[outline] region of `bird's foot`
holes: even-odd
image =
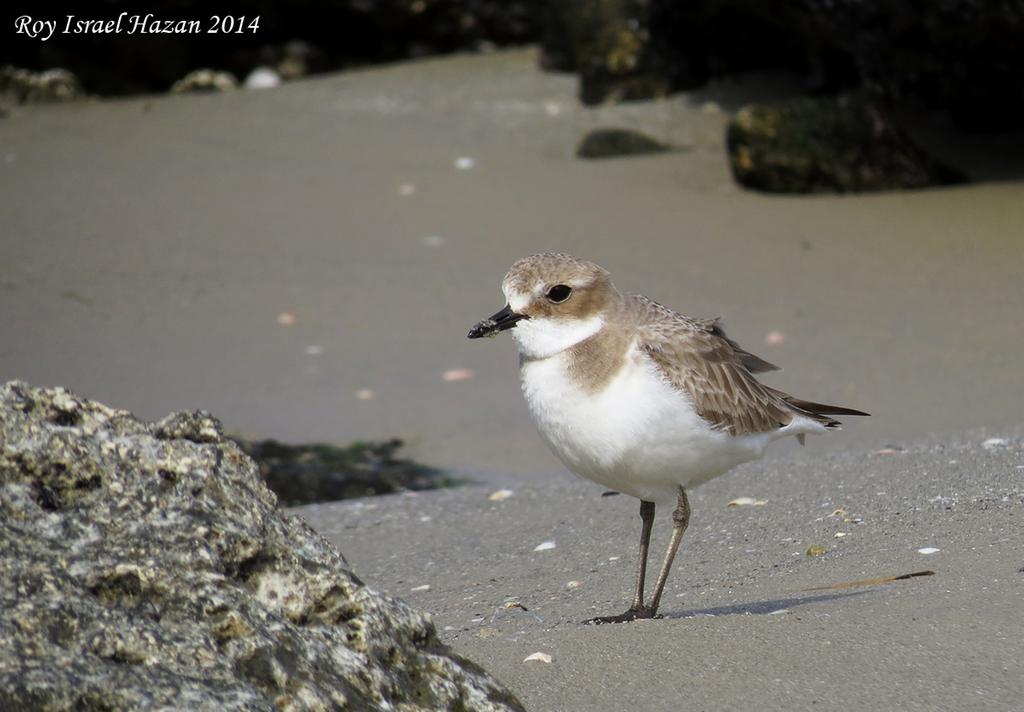
[[[660,618],[650,606],[635,606],[630,608],[625,612],[619,615],[598,617],[584,621],[584,625],[597,625],[628,622],[640,619],[645,619]]]

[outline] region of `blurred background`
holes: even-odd
[[[831,448],[892,449],[977,428],[1021,422],[1024,291],[1024,3],[799,1],[780,8],[747,0],[664,1],[302,0],[294,2],[15,2],[4,9],[0,67],[0,378],[61,385],[150,419],[178,409],[208,408],[241,436],[299,443],[403,439],[408,456],[462,477],[544,477],[562,469],[534,433],[518,391],[514,347],[508,338],[469,343],[467,329],[503,305],[498,286],[510,262],[533,251],[563,250],[601,263],[624,291],[640,291],[689,315],[723,317],[732,338],[785,370],[765,380],[798,396],[863,408],[875,416],[808,445],[811,456]],[[23,17],[57,24],[47,40],[18,31]]]

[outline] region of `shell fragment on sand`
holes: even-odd
[[[750,497],[739,497],[728,502],[726,506],[732,508],[742,506],[763,506],[767,504],[767,500],[760,500]]]
[[[488,496],[488,500],[494,502],[503,501],[515,495],[511,489],[500,489],[493,492]]]
[[[532,550],[536,552],[548,550],[555,549],[556,545],[554,541],[545,541],[538,545]]]
[[[546,663],[552,663],[552,657],[550,654],[542,652],[536,652],[527,656],[523,661],[524,663],[534,661]]]

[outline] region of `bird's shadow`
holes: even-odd
[[[766,615],[779,612],[803,605],[847,599],[852,597],[867,594],[869,590],[833,593],[805,596],[797,596],[706,608],[663,613],[664,618],[679,619],[703,616],[743,615]]]

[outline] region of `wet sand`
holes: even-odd
[[[730,180],[721,140],[727,112],[749,97],[787,92],[786,82],[738,82],[650,104],[586,111],[575,105],[573,78],[539,73],[532,50],[416,63],[320,78],[265,92],[156,98],[20,109],[0,121],[0,377],[62,385],[151,419],[176,409],[207,408],[245,435],[303,441],[402,436],[414,457],[491,481],[484,487],[309,508],[302,515],[339,544],[364,579],[434,613],[446,640],[509,683],[532,709],[711,708],[1010,709],[1021,699],[1021,435],[1024,183],[1012,180],[1006,156],[971,154],[977,176],[1003,179],[950,189],[868,196],[771,197],[740,191]],[[695,491],[693,525],[666,597],[665,620],[604,628],[579,627],[581,618],[618,611],[628,599],[637,529],[636,502],[569,477],[536,437],[520,397],[511,341],[467,342],[467,328],[501,306],[498,284],[509,263],[528,252],[567,250],[604,264],[622,289],[640,291],[693,316],[724,316],[731,337],[784,369],[767,382],[806,398],[863,408],[875,414],[803,449],[779,444],[774,456]],[[572,154],[585,130],[606,124],[640,128],[679,147],[674,154],[584,163]],[[803,594],[801,589],[927,568],[937,575],[869,589]],[[737,495],[767,499],[764,507],[724,508]],[[987,450],[978,445],[991,434],[1010,436],[1010,447]],[[828,515],[841,506],[864,522],[844,525]],[[486,500],[499,484],[516,492],[502,504]],[[553,653],[552,664],[520,662],[537,650]],[[834,549],[822,558],[803,555],[811,543]],[[445,381],[449,369],[471,369],[473,378]],[[890,444],[910,448],[890,456],[872,454]],[[782,344],[765,344],[770,331],[782,332]],[[502,607],[514,595],[528,610]]]

